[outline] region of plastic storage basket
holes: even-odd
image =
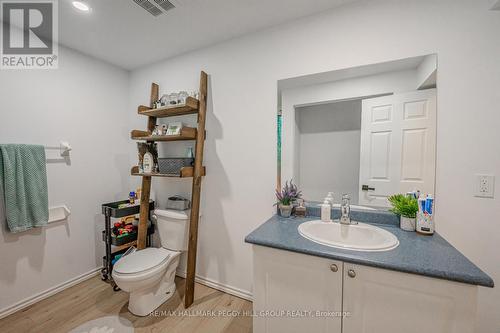
[[[173,196],[168,198],[166,206],[167,209],[178,210],[182,211],[190,208],[190,200],[187,199],[180,196]]]
[[[194,165],[194,158],[158,158],[159,173],[164,174],[179,175],[183,167],[190,167]]]

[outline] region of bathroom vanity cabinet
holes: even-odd
[[[457,282],[360,265],[261,246],[253,245],[254,253],[254,333],[296,332],[327,333],[397,332],[414,333],[474,333],[477,286]]]

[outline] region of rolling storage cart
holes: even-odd
[[[107,203],[102,205],[102,212],[105,217],[105,228],[102,234],[105,245],[105,255],[103,258],[103,267],[101,271],[101,276],[102,280],[111,282],[115,291],[119,290],[119,289],[114,282],[111,275],[113,267],[112,261],[116,255],[121,254],[131,247],[137,245],[137,233],[131,234],[120,239],[112,236],[112,218],[119,218],[139,214],[140,210],[140,206],[139,202],[135,205],[121,208],[118,207],[122,204],[125,204],[129,202],[127,199],[122,201]],[[151,236],[154,232],[154,224],[151,223],[151,225],[148,229],[147,234],[147,245],[151,245]],[[149,213],[154,210],[154,201],[149,201]],[[149,220],[150,213],[148,217]]]

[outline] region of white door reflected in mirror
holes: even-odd
[[[396,193],[406,193],[417,189],[424,193],[433,193],[434,189],[435,158],[436,150],[435,144],[436,128],[436,88],[421,91],[417,91],[370,99],[363,100],[362,109],[359,183],[362,184],[359,191],[359,204],[372,206],[385,207],[389,205],[387,198]]]

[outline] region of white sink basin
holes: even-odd
[[[368,224],[360,223],[356,225],[343,225],[337,222],[323,222],[319,220],[304,222],[297,228],[301,236],[319,244],[344,249],[360,251],[387,251],[396,248],[399,244],[399,240],[391,233],[383,229]]]

